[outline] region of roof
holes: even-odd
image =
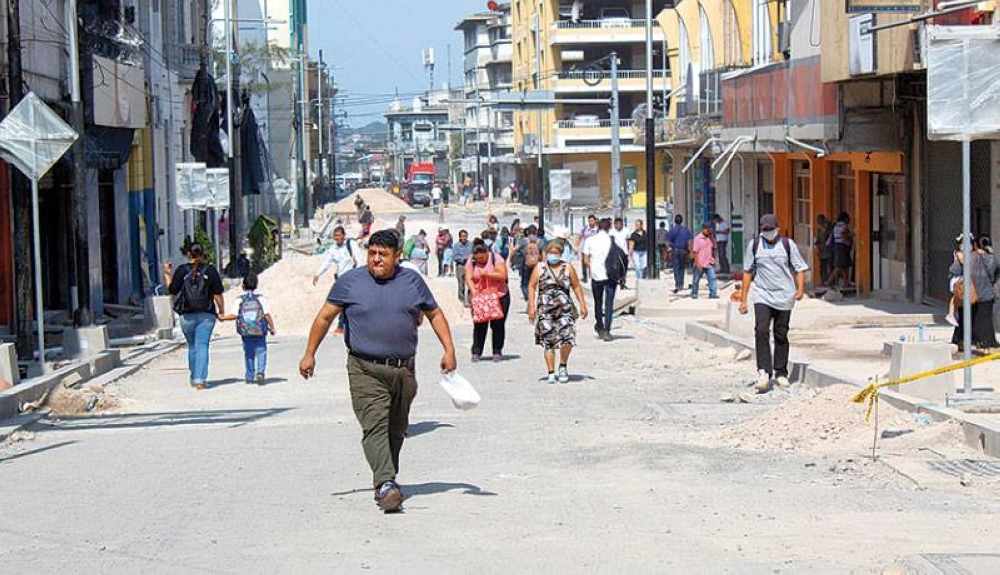
[[[497,13],[488,12],[490,13],[480,13],[471,15],[464,18],[458,22],[453,30],[460,31],[469,26],[469,25],[488,22],[499,17]]]

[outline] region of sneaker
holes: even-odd
[[[549,384],[553,384],[557,383],[557,377],[555,373],[549,373],[547,377],[546,382]]]
[[[559,382],[564,384],[569,382],[570,380],[566,366],[560,366],[557,377]]]
[[[614,338],[608,330],[606,330],[601,333],[600,338],[601,339],[606,342],[609,342],[614,340]]]
[[[502,353],[494,353],[492,357],[493,362],[497,363],[498,362],[502,361],[503,357]]]
[[[673,294],[679,294],[680,290],[681,289],[674,289],[673,292]]]
[[[377,495],[377,505],[384,513],[390,513],[399,511],[402,503],[402,495],[397,484],[392,481],[387,481],[378,488]]]
[[[791,387],[791,383],[786,376],[780,376],[775,379],[776,386],[782,389],[787,389]]]
[[[477,354],[472,354],[471,358],[471,362],[474,363],[476,363],[480,361],[481,357],[481,355]]]
[[[958,327],[959,325],[956,315],[952,313],[949,313],[945,318],[946,322],[953,326]]]
[[[719,296],[717,295],[711,295],[707,298],[714,300],[719,299]]]
[[[772,388],[772,381],[769,374],[763,370],[759,370],[757,381],[754,386],[757,392],[761,394],[768,393]]]
[[[698,295],[696,294],[691,294],[690,298],[693,299],[698,299]]]
[[[262,373],[257,373],[255,379],[255,383],[256,381],[257,385],[261,385],[261,386],[265,384],[265,375]]]

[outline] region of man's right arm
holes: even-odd
[[[342,311],[341,307],[331,302],[327,302],[319,312],[316,317],[311,328],[307,345],[304,355],[300,363],[300,373],[304,378],[308,379],[312,377],[314,373],[315,363],[315,354],[328,332],[333,322]]]

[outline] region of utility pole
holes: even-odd
[[[240,150],[240,139],[234,120],[234,83],[238,88],[238,68],[234,69],[233,61],[234,49],[238,27],[232,15],[235,11],[234,0],[223,0],[226,35],[225,47],[226,73],[226,121],[229,143],[227,151],[230,180],[230,203],[229,212],[230,276],[235,278],[238,273],[236,263],[237,255],[240,249],[239,231],[241,211],[240,200],[242,189]]]
[[[325,190],[324,153],[324,105],[323,90],[325,81],[324,78],[324,67],[323,50],[319,49],[319,64],[317,69],[318,89],[318,176],[320,190],[319,199],[320,203],[326,203]]]
[[[29,183],[26,177],[18,170],[10,168],[10,185],[13,209],[13,238],[15,275],[16,325],[17,338],[16,343],[18,357],[32,358],[32,292],[31,209],[31,201]],[[9,0],[7,14],[7,42],[9,109],[13,109],[24,97],[21,58],[20,19],[20,0]]]
[[[538,132],[536,142],[537,150],[538,172],[539,173],[537,190],[538,198],[538,211],[539,227],[538,231],[539,235],[544,235],[544,205],[545,207],[543,152],[543,113],[540,109],[538,112]],[[542,72],[541,56],[540,16],[536,14],[534,20],[535,60],[535,90],[541,90],[541,70]]]
[[[655,116],[653,106],[653,17],[653,0],[646,0],[646,72],[647,76],[646,95],[646,101],[647,113],[645,121],[646,165],[646,222],[648,255],[650,264],[647,268],[650,278],[658,278],[656,243],[653,236],[656,230],[656,215],[655,192],[656,180]],[[667,54],[662,54],[665,59]]]
[[[615,217],[623,217],[625,205],[622,183],[620,126],[620,105],[618,71],[618,52],[612,52],[610,56],[612,92],[611,109],[611,120],[612,154],[611,161],[612,197],[615,208]]]
[[[71,198],[72,211],[71,224],[72,247],[69,255],[74,272],[69,274],[71,289],[71,305],[73,310],[73,320],[76,327],[88,327],[94,324],[93,314],[89,306],[91,302],[89,258],[89,244],[87,232],[87,210],[86,201],[87,195],[85,145],[85,123],[81,92],[80,69],[81,67],[78,34],[77,0],[65,0],[65,25],[68,35],[70,97],[72,106],[71,125],[80,136],[73,145],[72,149],[74,169],[73,179],[74,183]]]
[[[330,181],[335,192],[337,188],[337,155],[338,149],[337,140],[338,142],[336,107],[336,90],[334,96],[331,100],[330,120],[330,162],[329,166],[330,174]],[[330,199],[335,201],[335,197]]]
[[[302,217],[305,226],[308,226],[313,210],[312,198],[308,188],[308,160],[307,156],[308,142],[308,104],[309,100],[307,88],[307,56],[304,46],[300,45],[299,81],[300,103],[300,153],[299,157],[301,173],[300,185]]]

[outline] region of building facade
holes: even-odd
[[[388,179],[399,183],[405,180],[409,166],[414,163],[435,163],[437,179],[446,180],[450,173],[451,134],[455,134],[455,127],[458,123],[454,106],[447,102],[452,99],[459,100],[464,96],[461,91],[440,90],[415,98],[409,103],[405,104],[397,100],[390,105],[390,109],[385,115],[389,130],[388,143]]]

